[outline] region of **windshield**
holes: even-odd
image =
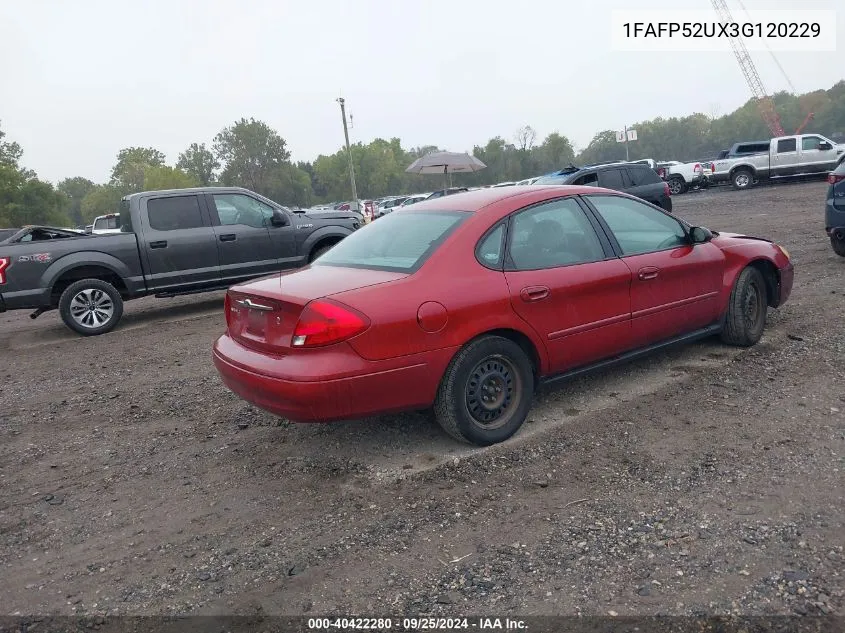
[[[541,177],[532,184],[539,185],[551,185],[566,184],[567,181],[572,174],[564,174],[560,175],[553,175]]]
[[[360,229],[344,239],[316,261],[316,265],[324,265],[385,270],[400,272],[412,272],[418,269],[468,214],[463,211],[403,211],[388,215]]]

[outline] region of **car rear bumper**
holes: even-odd
[[[4,312],[8,310],[47,308],[51,307],[50,290],[35,289],[31,290],[0,293],[0,312]]]
[[[327,422],[425,408],[433,403],[440,378],[455,350],[447,349],[383,361],[364,361],[350,346],[342,344],[330,348],[299,351],[288,356],[275,357],[244,347],[225,333],[216,342],[213,349],[214,363],[225,385],[240,397],[260,408],[297,422]],[[324,378],[305,369],[331,365],[331,373]],[[301,375],[290,375],[300,369]]]

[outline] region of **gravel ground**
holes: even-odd
[[[796,284],[791,301],[771,316],[763,341],[742,352],[709,340],[540,393],[530,423],[508,444],[481,450],[456,445],[421,416],[409,415],[330,425],[292,425],[248,406],[223,389],[210,360],[210,345],[223,329],[222,294],[130,302],[124,326],[105,336],[86,339],[71,335],[51,312],[32,322],[25,313],[0,314],[0,611],[4,614],[376,614],[380,613],[661,614],[841,614],[845,608],[845,485],[845,368],[845,260],[832,254],[821,226],[825,184],[808,182],[752,190],[695,192],[676,198],[676,213],[700,225],[776,238],[790,250],[796,263]]]

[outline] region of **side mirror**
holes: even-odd
[[[289,225],[290,223],[289,219],[286,213],[278,209],[274,209],[273,214],[271,221],[272,226],[280,227]]]
[[[819,147],[819,150],[824,150],[822,151],[831,150],[833,146],[826,142],[821,142],[818,147]]]
[[[691,228],[689,233],[690,241],[694,244],[709,242],[713,237],[713,233],[707,228],[695,226]]]

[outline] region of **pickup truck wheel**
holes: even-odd
[[[845,239],[839,239],[832,235],[831,234],[830,240],[833,251],[838,255],[845,258]]]
[[[687,184],[682,177],[674,177],[669,180],[669,187],[671,195],[678,195],[686,192],[687,188]]]
[[[99,279],[84,279],[73,283],[64,290],[59,301],[59,311],[62,319],[69,328],[84,336],[92,336],[106,333],[114,328],[122,316],[123,308],[123,300],[117,289],[109,283]]]
[[[761,338],[766,322],[768,301],[765,281],[760,271],[752,266],[747,266],[738,276],[731,294],[724,328],[721,335],[722,341],[733,346],[748,347],[755,345]]]
[[[456,354],[442,378],[434,404],[435,417],[443,429],[455,439],[480,446],[488,446],[508,439],[522,426],[532,405],[534,386],[534,375],[532,363],[520,346],[506,338],[495,336],[485,336],[470,343]]]
[[[732,179],[733,187],[738,190],[749,188],[753,185],[753,176],[750,171],[744,169],[740,169],[733,173]]]

